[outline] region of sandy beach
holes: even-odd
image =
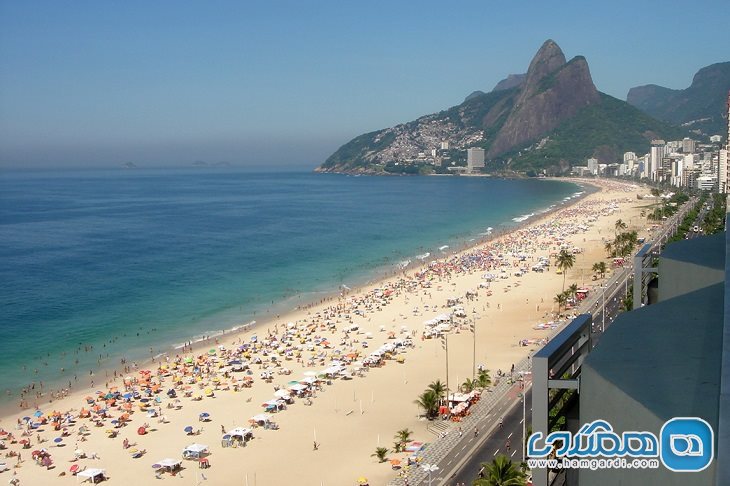
[[[555,256],[562,247],[574,252],[577,260],[565,277],[565,287],[573,283],[592,290],[601,280],[593,280],[592,264],[607,260],[603,242],[613,238],[615,221],[621,219],[641,237],[649,236],[647,220],[639,215],[647,203],[636,199],[648,189],[616,181],[597,180],[598,191],[540,217],[520,229],[399,275],[290,313],[256,328],[210,341],[151,363],[129,363],[105,384],[102,376],[94,384],[35,410],[23,410],[1,417],[3,459],[8,469],[0,475],[5,482],[15,475],[22,485],[77,484],[69,468],[103,468],[111,484],[148,484],[156,481],[157,464],[165,458],[181,460],[183,448],[194,443],[208,445],[210,468],[201,469],[195,460],[182,460],[182,472],[159,474],[159,479],[173,484],[258,485],[300,484],[309,485],[356,485],[359,477],[367,477],[370,485],[384,485],[398,473],[388,462],[380,463],[372,455],[378,445],[392,449],[387,458],[405,460],[407,453],[392,453],[394,436],[399,429],[410,428],[413,440],[429,444],[437,440],[414,400],[433,380],[446,381],[445,353],[438,338],[424,338],[425,322],[455,311],[448,301],[457,299],[465,317],[455,318],[449,334],[449,384],[452,391],[474,374],[474,363],[489,369],[493,378],[539,348],[556,317],[553,299],[563,288],[564,276],[556,273]],[[243,447],[223,447],[223,435],[236,428],[250,428],[253,436]],[[267,411],[263,404],[279,398],[269,412],[277,430],[250,422],[251,418]],[[32,459],[32,453],[44,449],[50,457],[51,465]],[[542,256],[551,262],[544,272],[531,271]],[[477,343],[469,329],[469,320],[475,321]],[[127,393],[148,399],[124,398]],[[146,424],[144,436],[137,430]],[[195,435],[184,432],[189,425]]]

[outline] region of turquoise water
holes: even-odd
[[[497,232],[525,216],[545,209],[582,190],[573,184],[551,181],[448,177],[356,177],[302,173],[256,173],[239,170],[131,170],[55,172],[7,172],[0,175],[0,269],[2,321],[0,325],[0,388],[12,391],[14,400],[20,387],[37,380],[64,384],[76,375],[80,383],[88,384],[90,369],[118,366],[120,358],[141,359],[198,336],[256,320],[260,321],[337,290],[340,285],[359,285],[423,254],[441,255],[440,246],[449,245],[448,251],[484,235],[491,226]]]

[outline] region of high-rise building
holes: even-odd
[[[485,150],[481,148],[468,148],[467,151],[467,166],[470,172],[471,171],[476,168],[485,168]]]
[[[632,160],[636,160],[637,158],[636,154],[633,152],[625,152],[623,156],[623,159],[624,163],[627,163]]]
[[[719,154],[718,165],[718,192],[723,194],[727,193],[729,188],[728,173],[728,149],[726,148],[720,150]]]
[[[652,180],[657,180],[657,175],[658,171],[661,166],[666,150],[666,144],[664,140],[655,140],[651,142],[650,156],[649,160],[648,177]]]
[[[730,150],[730,91],[728,94],[726,105],[728,115],[727,122],[727,137],[725,140],[725,144],[724,148],[720,150],[718,161],[718,192],[722,193],[726,193],[730,192],[730,168],[728,167]]]
[[[686,154],[695,152],[695,141],[692,139],[685,137],[682,142],[682,152]]]
[[[440,144],[440,149],[443,150],[449,150],[449,141],[442,141]]]
[[[598,175],[599,173],[599,164],[597,159],[593,158],[589,158],[587,161],[587,165],[589,172],[593,175]]]

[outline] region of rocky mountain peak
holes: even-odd
[[[564,54],[558,45],[552,40],[547,40],[534,57],[528,70],[526,79],[515,105],[490,147],[488,157],[496,156],[537,138],[555,129],[562,121],[575,115],[578,110],[593,103],[600,103],[600,96],[593,83],[585,57],[578,56],[566,63]]]

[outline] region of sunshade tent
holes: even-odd
[[[229,431],[228,431],[227,435],[229,435],[232,437],[241,437],[245,439],[247,436],[252,435],[252,430],[248,428],[237,427]]]
[[[178,460],[169,458],[166,458],[156,463],[159,464],[161,467],[166,468],[174,468],[180,465],[182,461]]]
[[[92,468],[76,473],[77,479],[81,479],[81,483],[86,481],[90,479],[93,484],[97,481],[97,477],[103,479],[105,471],[104,469]]]
[[[195,444],[188,445],[183,451],[183,457],[187,459],[196,459],[201,457],[208,452],[208,446],[206,445],[194,443]]]

